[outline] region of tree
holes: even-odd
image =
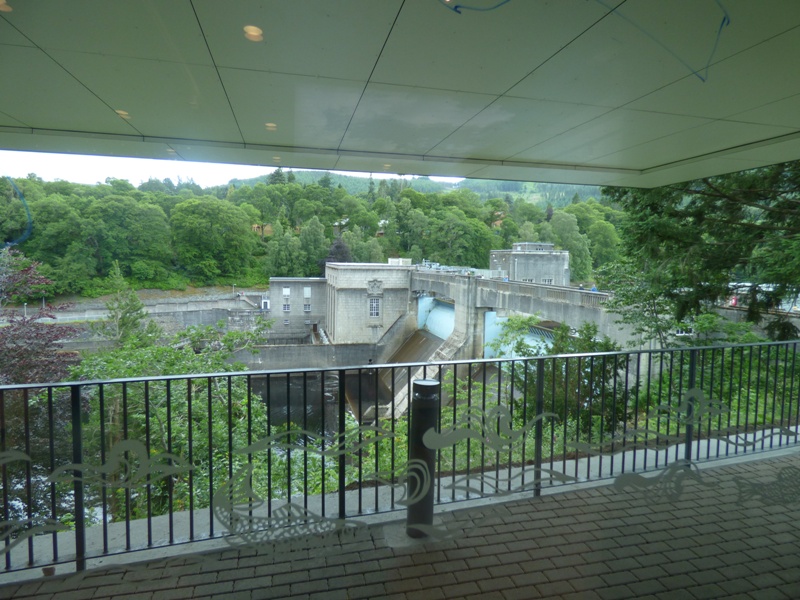
[[[443,264],[482,268],[488,267],[489,253],[493,245],[493,237],[488,227],[481,221],[475,218],[469,218],[459,208],[450,208],[435,213],[431,228],[429,252],[430,258]]]
[[[287,182],[284,173],[280,167],[277,167],[267,178],[267,184],[270,185],[279,184],[283,184]]]
[[[266,431],[266,405],[261,402],[250,402],[246,383],[243,378],[233,378],[229,385],[204,386],[205,379],[187,383],[193,394],[208,394],[208,410],[197,408],[189,414],[186,407],[186,399],[174,393],[168,396],[164,386],[154,384],[145,389],[145,383],[128,383],[125,387],[111,384],[104,386],[102,404],[96,387],[88,387],[85,398],[84,461],[98,464],[104,449],[106,454],[124,439],[140,440],[148,439],[151,455],[168,452],[184,457],[190,456],[188,430],[212,430],[208,423],[228,423],[230,427],[213,427],[212,439],[199,435],[192,441],[194,456],[208,456],[209,449],[226,448],[229,441],[239,448],[249,445],[247,422],[251,420],[253,430]],[[245,365],[232,361],[234,354],[264,342],[272,322],[258,320],[253,330],[226,332],[222,326],[191,327],[165,344],[137,348],[125,347],[91,354],[72,369],[72,378],[79,380],[94,380],[205,373],[222,373],[245,370]],[[132,494],[127,499],[114,484],[124,474],[112,473],[104,480],[108,493],[109,515],[113,520],[163,513],[172,501],[176,507],[188,508],[190,491],[186,481],[189,472],[177,472],[172,476],[153,483],[147,494]],[[211,465],[206,461],[198,461],[193,465],[192,476],[195,482],[207,480],[212,469],[224,473],[231,459],[240,465],[248,458],[216,451]],[[96,487],[88,491],[89,498],[100,496]],[[139,417],[147,412],[152,425]],[[205,506],[208,500],[199,500]],[[173,436],[166,435],[170,428]]]
[[[299,242],[304,251],[305,259],[303,262],[302,276],[318,276],[321,272],[325,257],[329,248],[330,241],[325,237],[324,228],[317,216],[313,216],[300,231],[299,238]]]
[[[600,209],[600,205],[596,200],[584,202],[573,203],[562,209],[564,213],[572,214],[576,216],[580,233],[587,234],[590,228],[596,223],[604,220],[604,214]]]
[[[0,315],[8,324],[0,328],[0,383],[35,383],[60,381],[66,374],[68,366],[74,359],[73,355],[61,352],[62,342],[77,333],[73,327],[51,325],[46,322],[56,318],[50,307],[39,307],[21,311],[8,309],[8,303],[15,299],[19,301],[40,300],[52,283],[38,273],[38,263],[29,261],[15,249],[3,248],[0,252]]]
[[[302,247],[300,240],[289,231],[284,232],[282,227],[278,226],[274,229],[273,235],[267,246],[267,275],[271,277],[300,277],[306,264],[306,255]]]
[[[605,188],[602,192],[626,210],[628,217],[622,233],[626,255],[639,264],[650,264],[648,286],[674,301],[678,320],[689,313],[699,314],[705,305],[716,302],[730,294],[729,286],[732,281],[748,281],[754,285],[747,318],[757,321],[768,307],[769,299],[758,293],[758,287],[767,284],[774,286],[772,301],[795,297],[800,290],[797,274],[800,269],[800,162],[796,161],[652,189]],[[786,328],[780,335],[797,335],[791,328]]]
[[[124,273],[130,273],[134,262],[147,262],[163,267],[169,264],[171,257],[170,230],[166,215],[160,207],[140,202],[129,196],[110,195],[91,202],[84,213],[82,228],[83,235],[86,246],[91,249],[96,261],[97,272],[102,275],[108,275],[114,262],[118,261]],[[128,183],[123,180],[113,180],[117,183]]]
[[[502,239],[502,248],[511,248],[513,243],[518,240],[520,233],[520,229],[512,217],[507,217],[502,220],[500,227],[500,235]]]
[[[172,213],[171,222],[174,248],[180,262],[189,275],[203,282],[210,282],[222,277],[240,274],[249,266],[250,260],[257,241],[246,213],[238,207],[227,201],[209,197],[187,199],[176,206]]]
[[[76,359],[75,354],[62,352],[63,342],[77,333],[75,328],[48,323],[56,317],[51,307],[10,310],[10,301],[22,302],[41,298],[50,282],[38,273],[38,264],[30,261],[15,249],[1,248],[0,253],[0,316],[6,323],[0,327],[0,385],[60,382],[66,378],[68,368]],[[6,522],[18,519],[24,522],[33,514],[51,514],[47,477],[51,463],[50,448],[59,456],[69,456],[71,441],[69,434],[70,420],[70,405],[62,390],[54,390],[52,396],[31,387],[25,390],[5,390],[2,397],[3,421],[3,451],[22,451],[32,460],[3,465]],[[61,506],[61,513],[71,509]]]
[[[602,267],[602,265],[616,261],[619,257],[619,250],[620,240],[615,228],[611,223],[604,221],[597,221],[589,227],[587,234],[591,247],[591,254],[594,268]]]
[[[679,325],[675,318],[675,303],[649,284],[647,274],[632,259],[623,259],[617,262],[608,264],[601,268],[598,274],[598,281],[603,289],[610,289],[613,293],[604,305],[605,309],[619,317],[617,322],[630,326],[633,337],[627,344],[632,347],[639,346],[643,342],[654,340],[663,348],[671,346]]]
[[[522,199],[517,199],[513,204],[511,208],[511,214],[518,223],[524,223],[528,221],[534,224],[539,223],[545,220],[546,215],[544,210],[538,206]]]
[[[537,232],[536,227],[531,221],[525,221],[519,228],[518,235],[515,241],[526,242],[532,242],[539,241],[539,235]]]
[[[613,381],[623,367],[612,360],[596,362],[573,359],[560,361],[548,360],[543,363],[544,389],[552,391],[549,403],[544,407],[544,411],[557,414],[564,424],[572,424],[585,433],[590,427],[593,417],[599,417],[607,430],[612,431],[623,415],[619,414],[619,404],[613,401],[603,402],[613,398]],[[510,316],[503,325],[499,335],[490,346],[499,356],[524,357],[618,351],[619,347],[606,336],[599,338],[597,324],[583,322],[574,336],[568,325],[562,324],[554,331],[554,339],[549,348],[541,344],[532,344],[529,340],[530,328],[538,323],[537,316]],[[536,397],[538,369],[534,362],[526,362],[521,366],[517,363],[504,363],[507,384],[512,381],[517,397]],[[534,418],[537,410],[535,404],[516,401],[515,412],[527,422]]]
[[[147,319],[147,313],[143,304],[135,292],[124,279],[120,270],[119,264],[115,262],[109,277],[108,287],[114,290],[112,298],[104,304],[108,313],[105,320],[95,323],[92,328],[94,332],[114,342],[119,347],[139,348],[149,346],[159,339],[163,333],[156,323]]]
[[[0,178],[0,244],[10,243],[14,240],[19,240],[24,237],[27,237],[26,230],[30,233],[29,227],[28,210],[22,200],[16,193],[14,185],[11,181],[5,178]]]
[[[536,231],[536,237],[539,238],[532,241],[540,241],[544,243],[556,243],[557,239],[552,227],[551,223],[547,221],[544,221],[536,225],[535,229]]]
[[[369,204],[371,204],[375,201],[377,197],[375,185],[374,180],[371,173],[370,175],[368,189],[366,194],[366,198]]]
[[[350,249],[340,236],[332,244],[324,261],[326,264],[330,262],[339,263],[343,263],[354,262],[350,250]]]
[[[550,223],[559,245],[570,253],[569,260],[570,265],[571,279],[578,281],[587,281],[591,276],[591,258],[587,238],[580,233],[577,223],[577,219],[574,215],[561,211],[556,211],[553,216]]]

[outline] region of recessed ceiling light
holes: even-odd
[[[281,158],[280,156],[273,156],[272,159],[277,162],[280,162]]]
[[[0,0],[0,12],[12,12],[12,7],[7,4],[5,0]]]
[[[385,164],[383,165],[384,169],[389,169],[387,168],[391,167],[391,164]]]
[[[124,119],[129,119],[131,118],[128,112],[124,110],[115,110],[115,111],[118,115],[119,116]]]
[[[277,128],[277,124],[271,122],[267,122],[266,124],[265,122],[265,126],[268,131],[275,131]]]
[[[256,42],[263,41],[263,30],[256,26],[252,25],[248,25],[243,28],[245,37],[248,40]]]

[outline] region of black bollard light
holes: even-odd
[[[407,509],[407,522],[406,531],[408,536],[416,538],[425,537],[426,533],[417,526],[432,526],[433,522],[435,450],[426,447],[423,441],[423,435],[430,429],[438,432],[440,396],[440,381],[423,379],[414,381],[410,415],[409,438],[409,469],[407,497],[412,500]],[[417,461],[424,463],[425,467]]]

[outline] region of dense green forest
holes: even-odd
[[[622,212],[589,196],[583,203],[577,186],[557,187],[514,182],[466,181],[456,187],[422,178],[378,180],[315,172],[283,172],[279,168],[261,182],[232,181],[229,185],[203,189],[194,183],[151,180],[136,187],[124,180],[108,179],[103,184],[87,185],[63,181],[45,182],[33,174],[17,180],[0,179],[0,240],[14,244],[27,258],[41,263],[40,272],[55,283],[53,293],[95,296],[107,293],[107,280],[115,264],[134,287],[170,289],[233,282],[241,286],[266,284],[270,276],[321,276],[325,261],[383,262],[389,257],[410,257],[415,263],[424,259],[455,266],[487,268],[490,249],[509,248],[516,241],[549,241],[570,252],[573,281],[589,281],[595,268],[616,259]],[[541,199],[548,194],[564,206],[557,208]]]
[[[483,200],[510,194],[516,198],[521,197],[544,205],[549,204],[557,208],[566,206],[576,200],[583,201],[601,196],[601,190],[598,186],[475,179],[464,179],[456,183],[447,183],[433,180],[428,177],[414,177],[407,179],[385,179],[385,191],[391,190],[396,193],[409,186],[421,193],[446,192],[461,189],[473,191]],[[380,179],[376,181],[370,178],[317,171],[301,170],[288,172],[286,176],[303,185],[317,184],[321,178],[328,178],[334,187],[343,187],[348,194],[357,196],[368,193],[371,186],[380,185]],[[270,183],[270,175],[244,180],[234,179],[229,183],[237,188],[247,184],[252,187],[259,183]]]

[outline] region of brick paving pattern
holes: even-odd
[[[119,598],[142,600],[218,599],[233,600],[285,599],[458,599],[505,600],[548,598],[608,600],[800,599],[800,497],[793,495],[799,481],[783,490],[778,475],[800,471],[797,452],[701,470],[702,480],[687,480],[678,499],[669,502],[669,487],[655,495],[603,486],[439,514],[443,526],[456,534],[452,539],[414,543],[402,542],[403,523],[372,525],[319,548],[276,552],[274,548],[242,547],[89,571],[84,575],[58,576],[0,587],[0,598],[69,600]],[[754,486],[755,496],[741,502],[737,478]]]

